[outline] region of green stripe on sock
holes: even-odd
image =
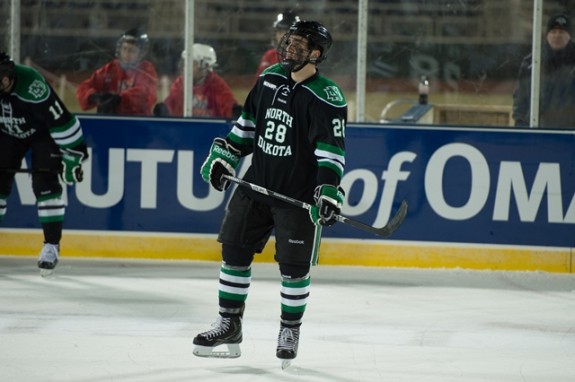
[[[239,270],[230,269],[223,266],[221,268],[221,272],[232,276],[245,277],[251,277],[251,268],[243,271]]]
[[[307,277],[306,279],[295,281],[286,280],[282,280],[282,286],[288,288],[294,288],[292,289],[299,288],[303,288],[309,286],[311,282],[311,278]]]
[[[306,306],[305,304],[301,306],[289,306],[287,305],[281,304],[281,309],[283,312],[292,313],[304,313]]]

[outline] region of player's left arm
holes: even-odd
[[[74,184],[83,180],[82,162],[88,159],[88,153],[80,123],[77,117],[68,111],[66,107],[53,90],[50,89],[51,93],[43,104],[46,109],[46,121],[51,136],[60,149],[63,169],[61,175],[62,180],[69,185]]]
[[[313,224],[332,225],[336,222],[335,215],[339,214],[342,207],[345,196],[343,189],[339,186],[344,173],[345,163],[345,133],[347,118],[347,106],[336,107],[323,105],[322,112],[318,113],[317,121],[313,130],[317,131],[317,135],[314,140],[314,155],[316,159],[318,168],[317,177],[317,185],[314,192],[315,205],[310,210],[310,216]]]
[[[317,181],[317,185],[328,184],[338,186],[344,173],[345,163],[345,139],[347,119],[347,105],[342,94],[340,99],[334,97],[337,101],[328,102],[322,99],[314,104],[316,109],[309,113],[313,116],[310,129],[310,137],[318,167]]]

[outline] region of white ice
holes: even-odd
[[[464,381],[575,382],[575,275],[534,272],[507,272],[318,266],[312,269],[312,289],[301,332],[299,353],[289,369],[283,370],[274,353],[279,325],[279,274],[275,264],[255,264],[244,320],[244,339],[241,358],[235,359],[205,359],[192,356],[192,338],[197,333],[209,329],[217,314],[217,283],[220,263],[185,261],[154,261],[62,258],[54,278],[42,279],[35,265],[35,258],[0,256],[0,382],[141,382],[268,381],[345,382],[350,381],[437,382]]]

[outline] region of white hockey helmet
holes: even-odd
[[[287,32],[292,24],[300,21],[299,15],[294,14],[293,10],[287,10],[282,13],[278,14],[273,24],[273,27],[275,30]]]
[[[193,46],[193,60],[198,63],[201,69],[206,69],[211,70],[217,66],[217,58],[215,50],[211,46],[203,44],[195,43]],[[186,51],[182,51],[182,59],[185,59],[186,55]]]

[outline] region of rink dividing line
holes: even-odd
[[[458,243],[413,242],[386,240],[368,240],[334,239],[323,239],[320,254],[320,265],[337,265],[422,268],[456,268],[486,270],[529,271],[541,271],[561,273],[574,273],[573,265],[575,257],[574,248],[560,248],[519,246],[481,245]],[[220,261],[220,247],[215,235],[133,232],[87,231],[65,230],[61,245],[62,256],[79,257],[152,259],[177,260]],[[41,231],[34,229],[0,229],[0,255],[36,256],[41,247],[42,239]],[[256,262],[273,262],[273,254],[275,242],[272,237],[262,254],[256,256]]]

